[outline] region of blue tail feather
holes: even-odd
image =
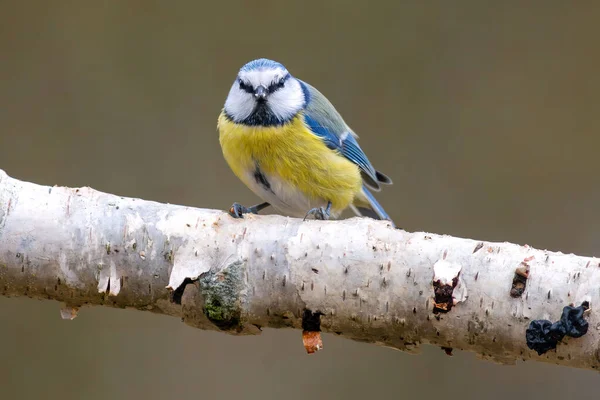
[[[366,216],[372,218],[382,220],[387,220],[391,222],[394,227],[396,226],[390,217],[368,189],[367,187],[363,185],[363,192],[365,196],[369,203],[370,208],[360,207],[353,207],[356,213],[362,216]]]

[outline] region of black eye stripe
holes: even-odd
[[[284,87],[286,81],[290,78],[290,74],[288,73],[277,81],[273,82],[269,85],[267,89],[268,93],[272,93]],[[245,83],[242,79],[238,79],[240,89],[248,93],[254,93],[254,89],[252,85]]]
[[[251,85],[247,85],[247,84],[243,82],[244,81],[240,79],[238,80],[240,89],[245,91],[249,93],[253,93],[254,91]]]
[[[270,84],[268,88],[269,93],[272,93],[284,87],[285,85],[285,81],[289,80],[290,75],[286,74],[285,76],[281,78],[277,81]]]

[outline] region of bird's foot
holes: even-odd
[[[250,207],[246,207],[236,202],[235,201],[229,210],[230,215],[235,218],[243,218],[243,214],[247,214],[249,213],[254,214],[258,214],[259,211],[267,207],[270,203],[263,203]]]
[[[329,220],[331,215],[331,202],[328,202],[327,206],[325,207],[318,207],[310,209],[307,213],[304,218],[305,221],[309,215],[314,215],[315,219],[322,220]]]
[[[242,205],[236,202],[237,203],[233,203],[233,204],[229,210],[229,213],[232,217],[237,218],[243,218],[243,214],[252,213],[257,213],[252,211],[251,207],[249,208]]]

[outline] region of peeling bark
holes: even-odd
[[[289,327],[312,332],[331,332],[353,339],[416,353],[421,342],[439,346],[450,354],[453,348],[474,351],[482,357],[504,363],[513,363],[518,359],[543,361],[574,367],[594,369],[600,368],[600,317],[594,306],[600,303],[600,259],[548,251],[507,243],[492,243],[419,232],[411,233],[392,228],[388,223],[360,217],[341,221],[306,221],[278,216],[253,216],[233,220],[224,212],[163,204],[102,193],[89,188],[46,187],[13,179],[0,170],[0,295],[54,299],[65,303],[60,315],[67,319],[74,318],[83,305],[128,307],[176,316],[192,326],[238,334],[257,334],[262,327]],[[526,331],[533,320],[557,321],[566,305],[580,306],[584,301],[589,330],[582,337],[566,337],[555,348],[540,355],[526,346]],[[318,315],[320,326],[308,329],[304,315]],[[525,280],[515,296],[514,281],[516,274]],[[433,312],[442,303],[445,312]],[[321,346],[315,335],[315,347]]]

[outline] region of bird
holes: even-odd
[[[235,218],[243,218],[244,214],[256,214],[270,206],[283,215],[325,220],[338,218],[345,209],[349,208],[357,215],[388,221],[395,227],[394,222],[373,196],[372,191],[381,191],[381,185],[392,185],[392,179],[375,169],[358,143],[358,136],[347,124],[329,100],[314,87],[290,74],[285,66],[279,62],[261,57],[247,63],[240,68],[232,85],[218,119],[217,126],[222,153],[232,172],[264,202],[248,207],[235,202],[229,209],[229,214]]]

